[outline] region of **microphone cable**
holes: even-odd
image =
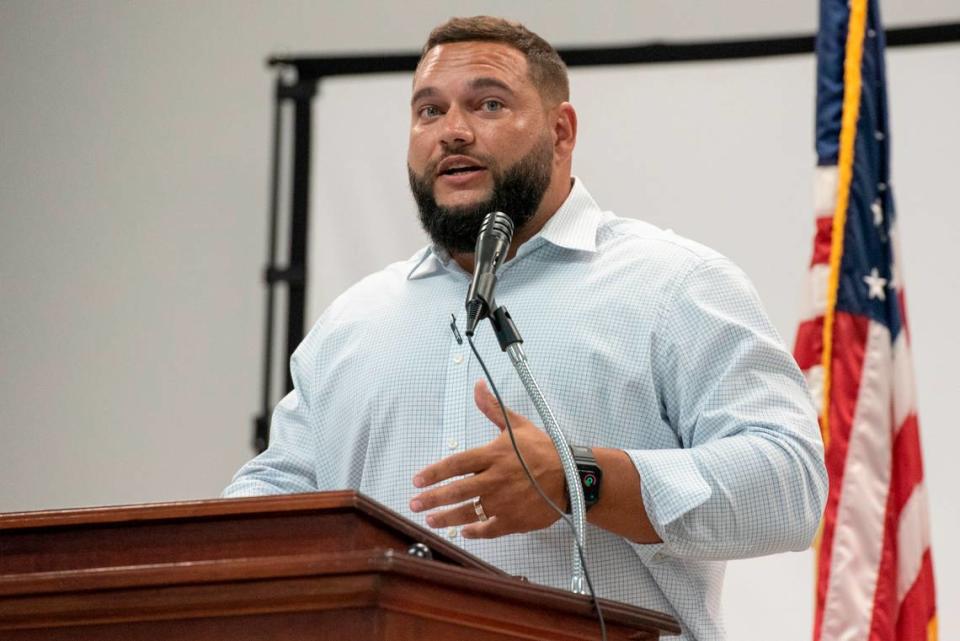
[[[577,537],[572,519],[553,501],[549,498],[533,475],[520,451],[515,438],[506,407],[487,367],[474,344],[472,336],[467,335],[467,340],[484,373],[503,415],[508,435],[515,454],[531,484],[543,500],[547,504],[554,510],[567,525],[571,531],[584,572],[584,576],[590,593],[591,603],[597,615],[601,631],[601,641],[607,641],[606,627],[601,608],[589,573],[583,548]]]

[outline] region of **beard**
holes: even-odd
[[[493,187],[488,198],[476,203],[454,207],[447,207],[437,204],[434,195],[434,185],[436,178],[436,163],[429,164],[423,175],[417,175],[408,164],[410,188],[418,206],[421,225],[434,243],[450,253],[470,253],[474,252],[477,236],[484,218],[489,212],[500,211],[510,216],[517,233],[533,218],[550,183],[552,166],[552,140],[546,135],[528,154],[503,171],[491,157],[471,155],[486,166],[493,179]]]

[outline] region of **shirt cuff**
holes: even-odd
[[[625,450],[638,471],[645,510],[652,526],[664,543],[633,546],[643,560],[658,559],[664,545],[671,543],[667,526],[707,501],[712,494],[712,488],[700,472],[690,450],[678,449],[660,449],[656,450]]]
[[[644,544],[638,543],[625,539],[637,555],[645,565],[655,565],[659,562],[665,559],[668,555],[664,550],[666,543]]]

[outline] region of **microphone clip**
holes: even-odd
[[[511,316],[504,306],[501,306],[496,308],[490,316],[490,321],[502,351],[506,352],[508,348],[513,345],[523,343],[523,340]]]

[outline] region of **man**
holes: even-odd
[[[589,448],[603,475],[599,499],[589,510],[586,555],[598,595],[671,613],[680,619],[686,639],[721,639],[720,592],[725,559],[807,548],[818,524],[827,488],[819,433],[801,374],[775,334],[745,276],[716,252],[646,224],[604,213],[570,171],[577,130],[564,64],[550,45],[520,25],[493,18],[453,19],[431,32],[414,77],[408,162],[410,184],[432,246],[357,283],[326,310],[290,361],[295,388],[273,413],[271,447],[239,471],[225,496],[356,488],[417,522],[435,528],[479,556],[513,573],[556,587],[569,587],[570,533],[530,485],[512,451],[496,401],[482,382],[479,365],[451,325],[451,314],[460,315],[473,267],[472,251],[483,215],[500,209],[511,216],[517,229],[508,258],[499,275],[497,302],[508,306],[524,337],[531,364],[570,442]],[[566,505],[560,461],[547,436],[529,420],[536,412],[488,328],[480,328],[475,341],[508,405],[518,444],[540,484],[555,503]]]

